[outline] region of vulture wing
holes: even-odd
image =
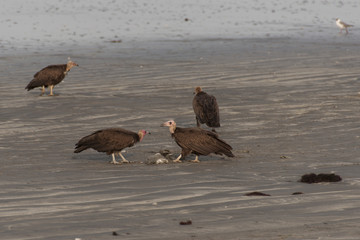
[[[59,83],[65,78],[66,64],[61,64],[63,65],[51,65],[44,68],[38,72],[34,75],[34,78],[26,87],[27,90],[30,90],[34,88],[44,86],[55,85]]]
[[[93,148],[99,152],[105,152],[109,154],[120,151],[125,148],[133,146],[137,142],[139,141],[139,137],[137,133],[120,128],[111,128],[97,131],[79,140],[79,141],[76,145],[74,153],[77,153],[89,148]]]
[[[224,154],[227,156],[231,157],[235,156],[231,153],[232,147],[222,140],[218,138],[217,134],[200,128],[176,128],[174,135],[176,141],[181,148],[186,149],[190,149],[191,151],[200,155],[207,155],[211,153],[220,154]]]
[[[204,92],[197,93],[193,100],[193,108],[196,116],[202,124],[206,123],[208,127],[220,127],[219,109],[216,98],[215,97]]]

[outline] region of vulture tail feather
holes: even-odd
[[[230,145],[223,141],[219,139],[218,138],[220,145],[219,143],[220,148],[221,148],[219,152],[224,154],[229,157],[234,157],[233,153],[231,152],[232,148]]]
[[[29,82],[29,84],[24,88],[28,90],[26,91],[30,91],[30,90],[35,88],[39,86],[35,86],[34,81],[36,79],[33,79],[33,80]]]
[[[86,146],[76,146],[76,148],[74,152],[74,153],[78,153],[83,151],[89,148]]]
[[[87,136],[79,140],[78,143],[75,144],[75,149],[74,153],[78,153],[83,151],[94,146],[94,145],[98,143],[96,142],[93,134],[88,136]]]

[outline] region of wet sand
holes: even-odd
[[[341,45],[329,42],[301,42],[288,38],[270,39],[212,39],[192,41],[167,41],[129,45],[122,43],[83,49],[69,49],[63,52],[30,53],[0,58],[0,102],[1,114],[0,137],[1,166],[0,173],[0,236],[3,239],[166,239],[358,239],[360,215],[359,139],[360,97],[359,45],[349,43]],[[177,154],[181,151],[171,138],[168,129],[159,127],[166,120],[175,119],[180,127],[195,126],[195,120],[191,104],[194,87],[199,85],[207,92],[216,96],[220,107],[221,127],[218,132],[234,149],[235,158],[215,156],[200,157],[201,164],[186,162],[179,164],[148,165],[141,163],[160,149],[168,149]],[[74,144],[82,137],[96,130],[108,127],[121,127],[135,131],[142,128],[153,132],[139,144],[125,151],[124,156],[134,163],[119,165],[108,164],[110,157],[92,150],[73,154]],[[54,88],[55,97],[39,96],[40,90],[26,92],[24,88],[36,71],[49,64],[65,62],[69,54],[82,67],[71,70],[64,82]],[[335,172],[344,179],[338,183],[305,184],[298,182],[302,174]],[[253,191],[263,192],[272,196],[244,196]],[[179,225],[180,221],[192,220],[192,225]],[[291,195],[301,191],[302,195]]]

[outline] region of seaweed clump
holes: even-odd
[[[342,179],[340,176],[333,173],[329,174],[322,173],[318,174],[312,173],[311,174],[307,174],[303,175],[299,181],[302,182],[311,184],[311,183],[330,182],[338,182],[342,180]]]

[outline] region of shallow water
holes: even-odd
[[[96,45],[100,47],[106,46],[113,41],[118,42],[112,44],[121,45],[125,43],[150,41],[171,40],[218,39],[271,38],[286,37],[298,39],[308,39],[326,41],[337,39],[338,30],[335,24],[335,18],[339,18],[355,26],[345,41],[356,42],[359,37],[359,32],[356,27],[358,20],[358,1],[349,0],[337,1],[294,0],[284,1],[273,0],[269,1],[257,0],[235,1],[237,0],[215,1],[200,0],[195,2],[187,0],[179,1],[158,0],[154,1],[139,0],[129,1],[100,1],[96,0],[86,1],[53,0],[45,1],[30,0],[25,2],[20,0],[3,1],[0,11],[0,27],[3,33],[0,42],[0,48],[3,54],[10,54],[17,51],[38,52],[49,49],[61,53],[67,50],[67,47],[76,48]]]

